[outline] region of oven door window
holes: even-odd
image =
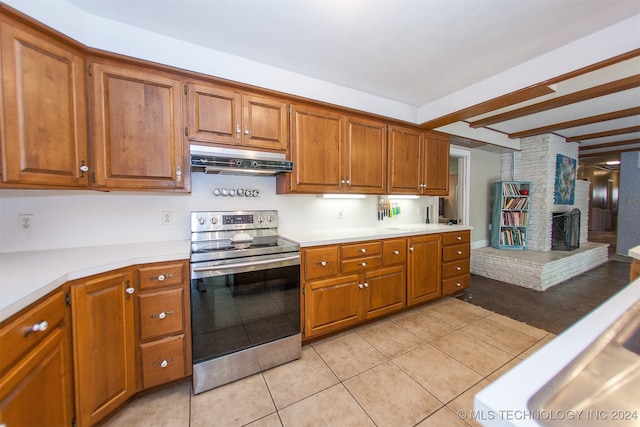
[[[194,363],[222,356],[282,338],[300,333],[300,292],[299,283],[300,269],[299,265],[294,265],[255,271],[238,273],[192,280],[191,287],[193,358]]]

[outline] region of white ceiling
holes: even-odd
[[[156,0],[68,0],[85,12],[185,41],[415,107],[422,107],[530,60],[634,16],[640,15],[640,0]],[[559,122],[640,105],[640,94],[636,88],[612,95],[494,124],[486,127],[507,134]],[[560,83],[557,94],[539,98],[530,103],[589,87],[629,75],[640,74],[640,62],[636,60],[617,67]],[[562,136],[575,136],[614,128],[640,125],[640,115],[621,119],[623,124],[610,123],[555,131]],[[584,145],[630,139],[629,134],[613,138],[583,141]],[[467,119],[473,121],[496,112]],[[527,104],[519,104],[499,111],[505,111]],[[637,139],[640,145],[637,132],[630,137]]]

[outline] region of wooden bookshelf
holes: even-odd
[[[491,246],[500,249],[525,250],[529,217],[529,211],[531,182],[521,181],[502,181],[494,183],[494,198],[492,215]]]

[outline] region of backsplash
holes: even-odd
[[[431,212],[438,208],[438,197],[423,197],[413,200],[396,200],[401,210],[400,215],[377,221],[377,196],[369,196],[364,199],[322,199],[314,195],[276,195],[275,190],[275,178],[200,174],[195,172],[192,176],[192,194],[121,192],[104,193],[93,191],[59,190],[0,190],[0,252],[10,252],[156,241],[186,240],[190,238],[189,213],[196,210],[234,210],[277,209],[280,216],[280,233],[286,237],[287,230],[322,228],[329,229],[380,226],[386,227],[401,224],[420,223],[425,221],[425,206],[431,206]],[[259,197],[212,196],[213,188],[259,190]],[[30,214],[31,230],[20,230],[19,215]],[[163,225],[163,212],[171,212],[172,224]]]

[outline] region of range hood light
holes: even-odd
[[[322,194],[318,195],[319,198],[328,199],[362,199],[366,198],[366,195],[362,194]]]

